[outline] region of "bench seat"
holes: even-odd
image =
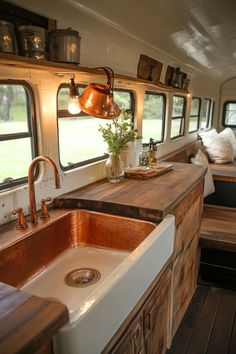
[[[215,248],[223,250],[236,252],[236,208],[231,208],[213,205],[204,205],[203,213],[201,222],[200,235],[200,246],[210,248]]]
[[[162,160],[178,162],[186,163],[190,163],[192,158],[202,146],[202,144],[201,140],[197,140],[181,148],[162,157]],[[218,181],[231,182],[236,183],[236,159],[234,162],[230,163],[219,164],[209,163],[209,167],[211,168],[213,176],[214,181]]]
[[[231,182],[236,183],[236,163],[235,159],[232,163],[218,164],[210,163],[209,166],[211,169],[213,176],[214,181],[220,181]]]

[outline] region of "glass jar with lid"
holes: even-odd
[[[150,162],[149,149],[149,145],[148,143],[144,143],[143,142],[141,151],[139,155],[139,167],[142,169],[146,170],[150,169]]]

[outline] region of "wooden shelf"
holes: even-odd
[[[12,67],[48,71],[51,73],[66,74],[64,73],[72,74],[77,72],[83,74],[89,73],[95,75],[104,76],[104,73],[100,70],[90,69],[92,68],[78,66],[77,64],[69,64],[50,61],[44,60],[39,60],[11,54],[4,53],[0,53],[0,65],[8,67]],[[175,92],[179,92],[187,94],[188,91],[168,86],[167,86],[162,83],[155,84],[150,81],[136,78],[120,74],[115,74],[115,79],[119,80],[126,80],[133,83],[138,84],[148,85],[153,87],[162,89],[166,91]]]

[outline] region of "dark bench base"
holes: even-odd
[[[212,194],[208,196],[204,199],[204,203],[206,204],[210,204],[224,206],[235,208],[236,208],[236,183],[232,182],[227,182],[214,180],[215,188],[215,193]]]
[[[199,278],[199,282],[202,284],[210,284],[236,290],[236,209],[232,208],[210,205],[204,205],[201,225],[199,242],[201,247],[201,254]]]
[[[201,247],[201,256],[199,274],[199,283],[203,285],[209,285],[221,287],[229,289],[236,290],[236,256],[235,252],[232,252],[214,248],[209,248]]]

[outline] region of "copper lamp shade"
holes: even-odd
[[[98,69],[103,69],[107,76],[108,80],[106,85],[92,83],[85,88],[79,99],[80,106],[83,111],[88,114],[100,118],[108,119],[117,117],[120,115],[121,111],[117,104],[115,102],[113,96],[113,92],[114,74],[111,68],[105,67],[99,67]]]

